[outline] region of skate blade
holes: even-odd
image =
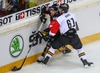
[[[85,68],[94,67],[94,64],[89,65],[91,66],[86,65],[84,66]]]

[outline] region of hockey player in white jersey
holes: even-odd
[[[41,12],[40,19],[42,23],[44,20],[44,24],[46,22],[46,18],[45,15],[48,14],[50,15],[50,23],[52,23],[52,21],[56,19],[56,18],[60,16],[60,14],[58,10],[58,5],[56,4],[54,4],[48,8],[48,11],[46,11],[46,7],[43,7],[42,11]],[[50,44],[48,44],[52,42],[50,41],[48,42],[47,42],[46,46],[43,51],[41,55],[37,60],[38,63],[41,63],[44,58],[45,55],[47,50],[50,48]],[[70,49],[65,46],[63,46],[63,49],[65,50],[60,50],[60,49],[58,50],[64,54],[70,53],[72,51]],[[47,28],[41,32],[44,36],[45,35],[44,37],[46,37],[47,34],[48,36],[49,28]],[[59,31],[58,31],[56,35],[54,36],[54,40],[55,39],[61,35]]]
[[[69,12],[68,13],[69,7],[69,5],[64,3],[60,5],[59,10],[61,14],[61,16],[60,16],[54,21],[49,25],[50,30],[49,35],[48,41],[49,40],[51,40],[52,41],[54,34],[55,36],[59,28],[60,30],[60,32],[62,35],[54,41],[53,41],[49,50],[45,56],[45,58],[43,62],[44,64],[48,64],[47,63],[54,54],[56,49],[60,48],[61,47],[69,44],[70,45],[75,49],[77,50],[78,54],[79,57],[85,67],[88,67],[92,65],[93,63],[92,62],[88,62],[86,56],[86,55],[82,47],[82,44],[76,30],[76,25],[77,21],[76,20],[75,15]]]

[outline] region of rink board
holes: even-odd
[[[22,60],[19,60],[15,62],[8,64],[4,66],[0,67],[0,72],[3,73],[10,71],[14,66],[20,67],[20,66],[22,63],[24,59],[20,59]],[[98,41],[96,40],[100,40],[100,33],[96,33],[98,34],[91,35],[83,38],[81,38],[83,45],[93,42]],[[24,66],[30,64],[34,63],[34,61],[35,63],[37,59],[41,54],[42,53],[37,53],[39,54],[36,54],[27,58],[25,64],[24,62]],[[57,50],[55,54],[59,54],[60,52]],[[87,47],[87,49],[88,49],[88,48]]]

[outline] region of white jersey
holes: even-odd
[[[65,13],[60,16],[56,19],[51,22],[49,26],[50,30],[50,33],[49,34],[53,36],[57,33],[58,30],[60,30],[60,33],[63,34],[69,30],[69,29],[74,28],[76,29],[76,22],[77,22],[74,14],[67,12],[69,13]]]
[[[63,34],[69,30],[71,28],[75,28],[76,30],[76,22],[77,22],[74,14],[67,12],[69,13],[65,13],[58,17],[57,20],[60,26],[60,29],[59,27],[61,34]]]

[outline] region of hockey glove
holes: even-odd
[[[43,38],[44,41],[46,41],[48,34],[49,33],[44,31],[42,32],[38,31],[37,34],[39,40],[40,38],[40,44]]]
[[[45,15],[41,14],[40,17],[41,22],[46,23],[47,19],[46,17],[45,19]]]
[[[50,30],[51,29],[47,28],[42,31],[47,32],[49,33]]]
[[[49,6],[48,5],[46,6],[42,6],[41,9],[41,14],[50,14],[49,10]]]
[[[41,9],[41,14],[47,13],[46,12],[46,6],[42,6]]]

